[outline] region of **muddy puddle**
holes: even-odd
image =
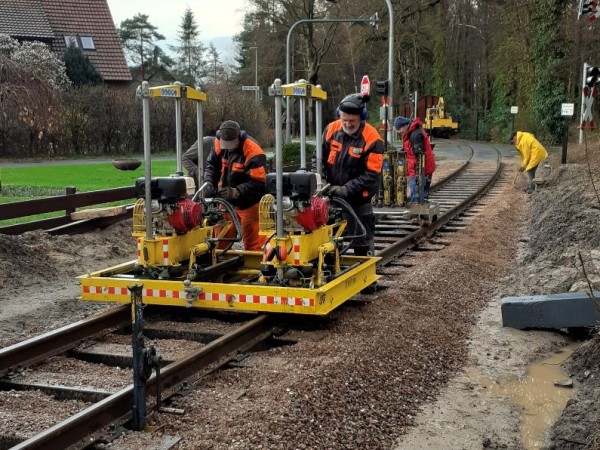
[[[487,379],[477,379],[481,386],[485,388],[485,395],[498,398],[521,409],[521,418],[520,429],[523,447],[528,450],[540,449],[546,447],[546,433],[560,415],[569,399],[575,394],[572,382],[562,369],[562,365],[571,355],[576,348],[578,344],[574,343],[566,346],[544,359],[536,362],[528,366],[526,374],[523,378],[516,380],[503,380],[497,383]],[[471,373],[471,377],[475,374]]]

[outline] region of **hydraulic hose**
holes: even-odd
[[[357,239],[366,237],[367,231],[362,222],[357,215],[352,207],[348,202],[343,199],[339,197],[330,197],[331,201],[338,204],[350,214],[353,218],[355,222],[361,230],[361,234],[355,235],[350,235],[342,236],[342,241],[350,241],[350,244],[344,247],[340,250],[340,254],[343,254],[348,251],[351,246],[351,242]],[[356,233],[356,228],[352,231]]]
[[[228,242],[228,245],[223,249],[221,254],[223,255],[229,250],[230,250],[235,242],[240,242],[242,238],[241,230],[242,230],[241,224],[237,215],[233,207],[230,203],[223,199],[217,198],[212,198],[210,199],[203,199],[201,200],[207,210],[209,209],[211,204],[222,205],[224,209],[230,216],[235,228],[236,232],[235,237],[229,238],[218,238],[210,239],[210,241],[215,242]],[[224,210],[218,208],[218,205],[217,208],[220,212]]]

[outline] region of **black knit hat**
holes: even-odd
[[[366,103],[370,100],[370,96],[365,94],[350,94],[343,99],[340,103],[338,107],[339,111],[349,114],[356,115],[360,115],[362,110],[366,109]]]
[[[516,134],[516,132],[514,131],[512,131],[509,136],[508,142],[511,144],[513,144],[513,139],[515,138]]]
[[[222,123],[219,129],[220,131],[220,139],[224,141],[234,141],[240,137],[240,125],[236,122],[232,120],[227,120]]]

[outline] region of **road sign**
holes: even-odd
[[[562,103],[561,106],[561,115],[564,116],[573,116],[574,112],[574,104],[572,103]]]
[[[370,83],[369,78],[366,74],[365,76],[363,76],[361,83],[361,94],[366,95],[370,95]]]
[[[511,106],[510,111],[511,114],[517,114],[518,112],[518,106]]]
[[[257,91],[261,88],[258,86],[242,86],[242,90],[247,91]]]

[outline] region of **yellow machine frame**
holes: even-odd
[[[312,270],[311,274],[290,280],[282,279],[276,284],[269,281],[262,271],[266,262],[264,252],[257,251],[215,250],[208,242],[217,228],[208,226],[206,222],[184,234],[159,235],[149,236],[147,225],[148,217],[142,202],[138,202],[133,235],[137,241],[137,260],[79,276],[82,300],[127,303],[131,302],[130,286],[142,284],[142,302],[146,304],[229,310],[326,315],[378,279],[376,265],[379,258],[340,255],[339,243],[346,224],[345,220],[333,225],[325,225],[312,231],[282,231],[279,226],[280,218],[271,217],[272,211],[261,212],[261,233],[269,235],[268,245],[287,249],[284,258],[269,261],[278,272],[285,270]],[[228,267],[222,272],[213,271],[209,281],[195,281],[186,277],[184,273],[163,279],[143,278],[138,275],[140,266],[178,267],[187,260],[191,269],[196,256],[211,252],[213,266]],[[301,83],[297,86],[282,86],[280,81],[276,79],[274,92],[276,108],[276,132],[280,134],[276,148],[276,161],[280,171],[282,162],[281,139],[281,97],[285,95],[305,95],[311,99],[322,100],[327,96],[319,87]],[[145,100],[155,97],[191,98],[190,93],[198,92],[175,84],[175,87],[145,88]],[[201,92],[193,99],[202,101],[206,98]],[[272,208],[275,197],[265,202]],[[224,235],[224,228],[220,223],[219,236]],[[149,148],[149,144],[145,143],[145,152]],[[277,214],[284,214],[278,207]]]
[[[236,251],[231,253],[231,257],[244,256],[244,268],[238,271],[231,271],[223,282],[190,282],[179,280],[145,280],[132,278],[119,278],[119,274],[125,274],[133,269],[135,265],[134,261],[78,277],[82,287],[82,299],[92,301],[129,303],[131,299],[128,287],[138,283],[143,286],[143,303],[148,304],[229,310],[326,315],[379,278],[375,271],[378,258],[351,256],[341,256],[341,263],[351,268],[334,280],[319,288],[306,288],[255,284],[241,281],[259,276],[259,268],[263,257],[261,252]]]
[[[323,226],[311,232],[300,231],[292,234],[288,234],[281,237],[276,236],[276,221],[272,216],[274,199],[272,195],[268,194],[263,197],[259,206],[259,224],[260,234],[269,237],[267,245],[285,249],[285,258],[280,260],[275,257],[273,265],[275,269],[282,269],[290,267],[297,268],[313,268],[313,261],[318,262],[315,271],[310,281],[312,286],[320,287],[326,284],[323,268],[326,255],[332,255],[334,259],[334,272],[340,272],[340,256],[336,243],[341,237],[347,225],[346,220],[336,224]],[[267,262],[263,258],[263,263]]]

